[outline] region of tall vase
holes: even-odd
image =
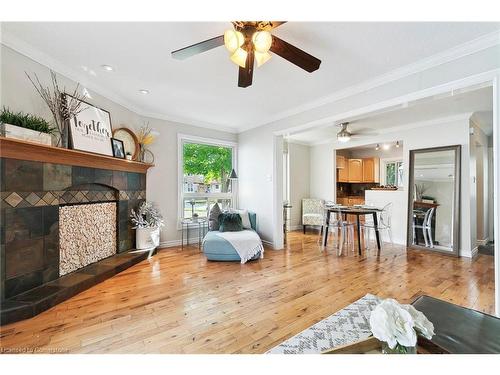
[[[67,121],[63,121],[61,132],[60,145],[61,148],[68,148],[69,146],[69,130],[68,123]]]
[[[141,250],[147,250],[154,249],[159,246],[160,236],[160,228],[159,227],[155,228],[136,228],[136,249]]]

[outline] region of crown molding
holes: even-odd
[[[487,34],[439,53],[423,59],[411,64],[398,68],[387,73],[346,88],[289,110],[281,112],[275,115],[270,117],[268,121],[252,126],[250,125],[242,128],[241,132],[267,125],[286,118],[324,105],[329,104],[400,79],[461,58],[495,46],[500,44],[500,30]]]
[[[237,134],[239,130],[227,126],[166,114],[153,113],[145,111],[130,101],[124,98],[115,92],[108,89],[103,86],[91,81],[85,74],[71,68],[34,47],[31,44],[27,43],[8,32],[3,31],[1,35],[0,43],[16,52],[25,56],[35,62],[40,64],[73,81],[79,83],[87,89],[110,100],[141,117],[145,117],[204,128]]]

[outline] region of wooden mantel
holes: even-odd
[[[49,146],[31,142],[8,138],[0,137],[0,157],[5,158],[43,162],[57,164],[61,164],[103,169],[142,173],[146,173],[148,169],[155,165],[122,159],[81,151]]]

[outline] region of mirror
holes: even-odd
[[[448,146],[435,148],[415,150],[410,150],[409,187],[408,234],[407,247],[442,252],[458,256],[459,246],[460,211],[460,160],[461,146]]]

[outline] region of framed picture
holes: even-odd
[[[112,145],[110,141],[112,137],[112,130],[110,113],[100,108],[94,106],[84,101],[85,106],[84,109],[69,121],[70,137],[72,148],[78,150],[91,152],[111,156],[113,155]]]
[[[126,158],[123,141],[120,140],[115,138],[111,138],[111,142],[113,154],[113,157],[125,159]]]

